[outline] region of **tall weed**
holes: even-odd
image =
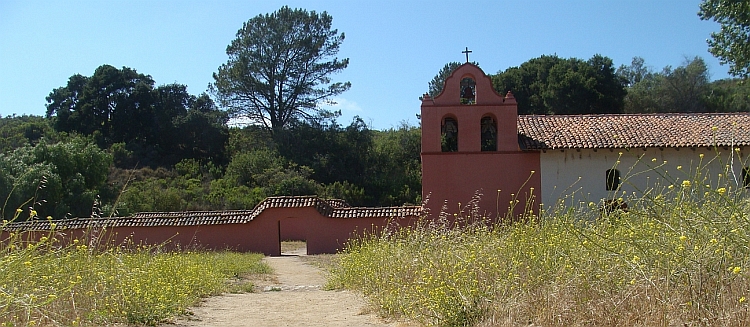
[[[461,217],[466,221],[479,221],[462,227],[450,227],[427,220],[416,227],[364,238],[350,243],[341,256],[329,282],[332,287],[342,287],[362,291],[385,316],[414,320],[429,325],[452,326],[576,326],[669,325],[702,326],[706,325],[743,326],[750,324],[748,301],[750,294],[750,208],[743,188],[736,185],[726,172],[710,179],[703,175],[699,165],[693,173],[681,178],[665,179],[670,185],[656,186],[634,197],[610,200],[629,202],[629,209],[601,210],[603,203],[590,203],[581,207],[560,207],[504,225],[482,224],[486,217]],[[469,210],[469,215],[475,215],[480,210]]]
[[[227,278],[246,273],[269,273],[271,268],[262,263],[260,254],[243,254],[228,252],[163,252],[157,247],[150,247],[130,245],[105,247],[92,245],[89,239],[73,239],[69,245],[61,245],[58,237],[64,233],[52,230],[47,236],[35,241],[24,241],[29,236],[24,233],[14,233],[0,243],[0,326],[62,325],[68,326],[87,325],[99,325],[121,322],[154,325],[184,311],[202,297],[225,291]]]

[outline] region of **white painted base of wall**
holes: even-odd
[[[596,151],[591,149],[573,150],[549,150],[540,154],[541,182],[543,208],[548,208],[562,202],[569,206],[576,206],[580,203],[599,203],[603,200],[623,197],[623,193],[627,196],[639,196],[648,190],[680,183],[686,179],[692,179],[699,172],[707,178],[706,182],[711,185],[716,185],[719,180],[719,174],[728,175],[733,187],[742,186],[742,167],[749,167],[747,148],[737,151],[721,148],[717,150],[706,148],[650,148],[640,149],[600,149]],[[621,184],[619,192],[606,191],[606,171],[613,168],[618,169],[621,175]]]

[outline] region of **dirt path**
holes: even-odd
[[[361,296],[347,291],[328,291],[321,289],[326,282],[322,270],[305,263],[297,255],[286,255],[279,257],[268,257],[264,259],[275,270],[275,279],[258,283],[260,291],[255,293],[229,294],[206,299],[201,305],[192,309],[194,315],[186,319],[182,318],[175,323],[177,327],[206,326],[318,326],[406,326],[398,323],[385,323],[373,314],[367,313],[367,307]]]

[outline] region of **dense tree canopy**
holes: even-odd
[[[111,156],[86,139],[79,137],[52,145],[43,140],[36,145],[20,147],[7,154],[0,154],[0,199],[4,200],[3,211],[3,219],[12,219],[17,208],[26,212],[18,219],[27,219],[32,212],[29,208],[33,209],[39,217],[51,216],[56,218],[73,217],[87,217],[91,215],[97,196],[105,191],[108,170],[112,162]]]
[[[730,68],[728,73],[735,76],[745,78],[750,75],[750,1],[746,0],[703,0],[700,6],[699,17],[704,20],[713,20],[721,24],[721,30],[711,34],[711,39],[708,40],[709,50],[712,54],[718,58],[722,64],[729,64]]]
[[[125,67],[121,70],[109,65],[102,65],[96,69],[92,76],[88,77],[77,74],[70,77],[66,86],[54,89],[47,98],[47,117],[56,116],[55,127],[58,131],[70,132],[74,131],[86,135],[97,133],[97,138],[104,144],[121,142],[137,130],[144,121],[145,112],[150,110],[153,100],[152,93],[154,82],[150,76],[138,73],[133,69]]]
[[[285,6],[274,13],[256,16],[245,23],[226,50],[229,60],[214,73],[213,91],[221,105],[229,109],[232,114],[248,119],[252,123],[262,125],[274,133],[298,120],[310,119],[321,113],[320,104],[349,89],[350,82],[331,82],[330,75],[341,71],[348,66],[348,59],[339,60],[335,57],[345,36],[335,29],[331,29],[332,17],[325,12],[319,13]]]
[[[370,162],[373,144],[373,131],[368,128],[362,119],[357,117],[346,127],[342,126],[335,122],[329,123],[296,123],[277,137],[279,153],[301,166],[308,166],[314,170],[314,179],[326,184],[338,181],[345,181],[362,186],[373,168]]]
[[[493,83],[496,90],[501,94],[512,91],[518,103],[519,114],[571,114],[616,113],[623,112],[623,99],[626,93],[624,80],[616,74],[613,64],[611,59],[597,54],[587,61],[575,58],[565,59],[552,55],[532,59],[516,67],[510,68],[493,76]]]
[[[52,127],[48,119],[38,116],[22,115],[24,116],[11,116],[0,118],[0,153],[6,153],[14,150],[14,149],[28,145],[35,145],[43,137],[55,139],[55,137],[52,132]]]
[[[189,94],[185,85],[171,84],[154,87],[154,82],[150,76],[138,73],[133,69],[126,67],[120,69],[107,65],[101,65],[90,78],[79,74],[71,76],[66,86],[54,89],[47,98],[47,117],[54,118],[54,128],[60,132],[72,132],[93,136],[100,147],[107,148],[117,145],[118,153],[116,163],[120,165],[172,165],[184,158],[223,160],[225,144],[228,138],[227,115],[218,109],[208,95],[204,94],[198,97]]]
[[[271,139],[263,140],[264,135],[253,126],[233,130],[230,145],[233,158],[224,177],[234,187],[250,187],[254,194],[279,195],[266,188],[257,189],[262,185],[282,182],[286,185],[299,184],[296,188],[290,190],[299,194],[300,190],[331,198],[341,198],[353,205],[377,206],[382,205],[400,205],[406,203],[419,204],[421,199],[420,128],[404,124],[398,128],[385,131],[373,131],[359,118],[354,118],[349,125],[341,125],[333,121],[297,122]],[[277,171],[275,178],[269,178],[268,171]]]
[[[706,109],[710,112],[750,112],[750,84],[740,79],[723,79],[711,83],[708,93],[704,98]]]
[[[651,69],[645,65],[645,60],[640,57],[634,57],[631,62],[631,65],[622,65],[617,69],[616,74],[622,78],[625,82],[627,87],[631,87],[644,79],[651,77],[652,73]]]
[[[704,61],[700,57],[688,58],[681,66],[674,68],[667,66],[660,72],[655,72],[645,65],[643,58],[635,57],[630,66],[621,66],[616,73],[622,77],[629,80],[630,85],[625,100],[625,112],[632,113],[679,112],[732,111],[736,110],[722,109],[716,104],[709,108],[706,102],[711,93],[712,86],[709,79],[708,69]]]

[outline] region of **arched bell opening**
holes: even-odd
[[[441,131],[441,152],[458,152],[458,122],[456,118],[451,116],[442,118]]]
[[[461,79],[460,86],[460,103],[463,105],[472,105],[476,103],[476,82],[474,78],[469,76],[470,77],[465,77]]]
[[[497,122],[494,117],[487,115],[481,118],[480,126],[481,130],[481,151],[497,151]]]

